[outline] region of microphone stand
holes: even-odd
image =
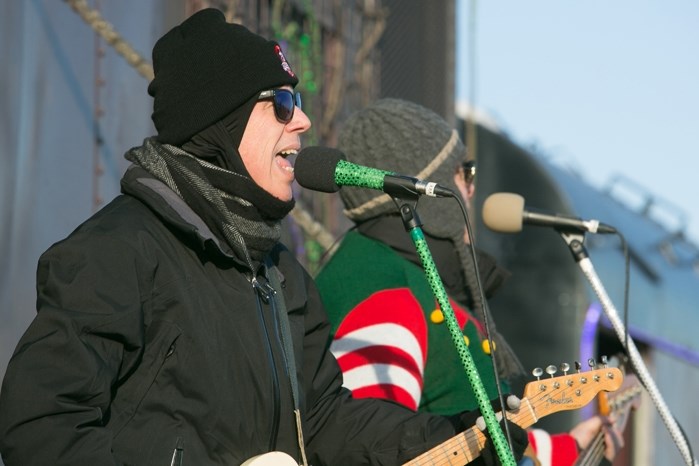
[[[405,229],[410,234],[422,263],[427,280],[440,306],[453,342],[458,352],[481,411],[497,454],[503,466],[517,466],[511,449],[500,427],[486,391],[469,350],[464,341],[463,335],[450,304],[447,295],[421,228],[422,224],[413,206],[394,196],[394,200],[398,206]],[[412,196],[406,192],[403,196]]]
[[[625,327],[595,270],[584,245],[584,233],[556,228],[570,249],[574,257],[598,298],[606,315],[622,344],[626,350],[637,375],[645,387],[654,403],[672,438],[680,451],[687,466],[697,466],[698,463],[694,459],[689,445],[675,418],[670,413],[669,409],[644,363],[641,356],[632,339],[628,337]]]

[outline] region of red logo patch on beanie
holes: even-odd
[[[295,77],[295,75],[287,61],[279,45],[275,45],[275,52],[281,61],[282,67],[291,77]]]

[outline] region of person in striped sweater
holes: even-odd
[[[443,414],[476,409],[478,405],[444,322],[444,317],[428,283],[415,247],[405,230],[396,205],[390,196],[379,191],[344,186],[340,193],[347,217],[357,224],[345,236],[317,277],[317,282],[332,325],[334,335],[331,348],[343,372],[345,386],[351,389],[354,397],[387,399],[416,410]],[[466,150],[457,133],[444,119],[425,107],[400,99],[382,99],[351,116],[340,132],[338,145],[351,162],[433,181],[460,193],[468,206],[474,193],[475,164],[466,161]],[[486,307],[479,302],[474,267],[478,267],[486,298],[491,296],[509,275],[488,254],[478,249],[476,265],[472,260],[460,208],[454,200],[424,197],[416,204],[423,232],[463,335],[490,399],[497,398],[497,388],[490,348],[483,324]],[[608,422],[598,415],[580,423],[567,433],[551,435],[540,429],[529,430],[530,450],[524,461],[547,466],[568,466],[573,464],[580,448],[584,448],[601,428],[607,429]],[[510,390],[508,382],[523,375],[522,367],[506,341],[497,331],[491,317],[489,321],[499,379],[504,391]],[[618,436],[609,431],[606,460],[611,462],[617,450]]]

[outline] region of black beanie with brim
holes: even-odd
[[[253,33],[242,25],[227,23],[224,15],[220,10],[210,8],[199,11],[171,30],[156,42],[153,51],[154,78],[148,87],[148,92],[154,99],[153,121],[158,132],[158,142],[176,145],[180,145],[190,139],[193,135],[215,123],[262,91],[288,85],[294,86],[299,82],[287,61],[279,44]]]

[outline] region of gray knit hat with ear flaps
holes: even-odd
[[[465,148],[458,135],[440,116],[425,107],[400,99],[382,99],[351,116],[344,125],[339,135],[339,147],[346,155],[348,161],[355,163],[436,182],[459,193],[453,178],[455,169],[465,157]],[[464,226],[462,214],[457,202],[424,196],[419,200],[418,213],[423,222],[423,230],[433,236],[450,239],[463,237]],[[378,191],[361,188],[345,187],[340,192],[348,218],[358,223],[388,213],[397,213],[397,209],[391,197]]]
[[[451,128],[443,118],[427,108],[405,100],[387,98],[379,100],[353,115],[347,120],[339,134],[338,146],[345,154],[349,162],[394,172],[437,183],[450,189],[458,195],[459,191],[454,181],[455,170],[466,157],[466,150],[455,129]],[[475,308],[476,315],[482,320],[486,311],[482,303],[477,284],[473,259],[464,241],[464,222],[461,210],[456,201],[422,196],[417,205],[417,212],[422,222],[422,229],[431,236],[448,239],[455,245]],[[357,224],[385,214],[398,214],[397,208],[390,196],[379,191],[345,186],[340,191],[340,196],[345,206],[345,215]],[[489,318],[490,328],[496,347],[497,366],[501,377],[520,375],[523,371],[522,366],[507,343],[496,330],[493,320]]]

